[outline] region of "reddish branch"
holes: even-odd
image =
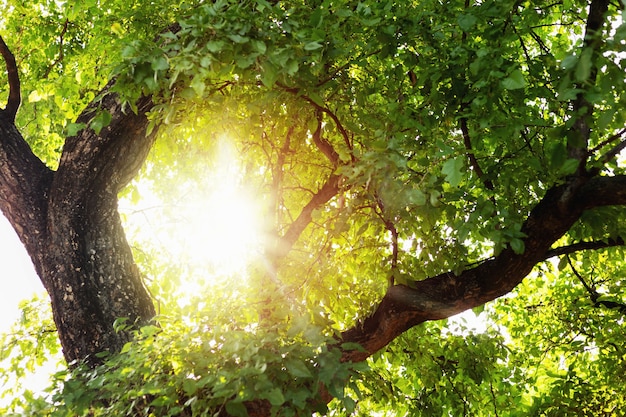
[[[322,131],[323,115],[320,109],[316,110],[317,126],[316,130],[312,133],[313,140],[318,149],[326,156],[328,160],[332,163],[333,167],[337,167],[340,162],[339,156],[331,144],[327,140],[322,137]]]
[[[332,173],[322,186],[313,196],[303,208],[298,216],[291,224],[283,236],[280,240],[277,256],[282,257],[289,252],[304,230],[312,222],[312,215],[315,210],[324,206],[332,198],[339,193],[341,176]]]
[[[598,177],[588,180],[572,194],[572,187],[566,184],[551,188],[531,212],[523,226],[522,232],[526,234],[524,254],[516,254],[508,247],[496,257],[458,275],[450,271],[422,281],[413,282],[411,286],[397,285],[390,288],[373,314],[358,325],[342,333],[342,342],[358,342],[365,350],[344,352],[342,360],[356,362],[361,361],[383,348],[395,338],[410,328],[426,321],[446,318],[495,299],[509,292],[523,280],[537,263],[545,259],[553,243],[569,230],[585,210],[607,205],[626,205],[626,176]]]
[[[289,252],[304,230],[312,222],[312,215],[315,210],[324,206],[328,201],[339,193],[340,189],[341,175],[331,174],[328,179],[303,208],[298,216],[291,224],[281,239],[275,255],[277,259],[282,257]],[[322,137],[322,127],[324,108],[316,105],[317,128],[313,134],[313,142],[320,151],[332,164],[335,169],[341,162],[338,154],[333,147],[331,143]],[[339,128],[343,129],[340,122],[336,116],[326,109],[333,116],[331,116]]]

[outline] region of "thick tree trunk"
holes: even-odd
[[[153,136],[146,136],[145,128],[147,124],[145,113],[151,105],[148,99],[139,104],[140,114],[123,113],[115,95],[109,95],[102,101],[100,109],[112,114],[112,122],[97,135],[89,128],[66,140],[58,170],[54,174],[49,194],[46,224],[48,245],[42,279],[51,298],[54,315],[66,359],[79,360],[88,357],[93,360],[93,354],[104,350],[117,351],[128,341],[128,334],[112,331],[113,322],[119,318],[127,318],[129,323],[144,324],[155,315],[153,306],[134,261],[122,227],[117,208],[117,193],[138,171],[152,144]],[[87,123],[95,113],[86,112],[77,121]]]
[[[154,135],[146,135],[147,113],[152,106],[150,99],[142,99],[138,104],[138,115],[123,110],[116,95],[107,93],[110,85],[104,90],[97,109],[87,109],[76,122],[88,124],[100,110],[111,113],[111,123],[97,134],[91,128],[85,128],[76,136],[67,138],[57,171],[50,170],[34,155],[14,124],[14,117],[19,104],[12,100],[0,114],[0,208],[13,226],[24,245],[51,300],[54,318],[67,363],[86,360],[93,365],[99,362],[96,353],[104,351],[118,351],[130,337],[129,332],[114,332],[113,325],[116,319],[126,318],[129,324],[144,324],[155,315],[154,307],[137,268],[123,230],[117,208],[117,194],[139,170],[153,143]],[[4,57],[9,52],[2,41]],[[13,82],[12,91],[20,87]],[[11,70],[10,59],[6,65]]]

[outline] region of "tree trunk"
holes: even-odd
[[[102,110],[110,113],[112,122],[97,134],[88,127],[66,140],[57,172],[50,170],[32,152],[13,122],[17,106],[13,102],[0,113],[0,208],[13,226],[24,245],[51,300],[53,315],[67,363],[84,360],[94,366],[99,361],[95,354],[104,351],[118,351],[130,337],[129,332],[114,332],[113,325],[116,319],[126,318],[129,324],[144,324],[155,315],[154,307],[135,263],[121,223],[117,208],[117,194],[139,170],[153,143],[154,135],[146,135],[147,114],[152,106],[150,99],[141,99],[138,104],[138,115],[123,110],[116,95],[107,93],[110,83],[103,92],[98,107],[85,110],[76,122],[88,124]]]

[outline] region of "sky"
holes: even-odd
[[[5,332],[18,317],[20,313],[18,305],[21,300],[29,298],[32,294],[42,292],[43,288],[35,272],[33,265],[17,235],[5,217],[0,214],[0,332]]]

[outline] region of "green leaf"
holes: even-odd
[[[270,403],[271,404],[275,406],[279,406],[283,404],[285,401],[282,391],[277,387],[268,391],[265,395],[267,399]]]
[[[229,34],[228,37],[230,39],[234,42],[240,44],[247,43],[250,39],[247,37],[236,34]]]
[[[580,164],[580,161],[576,159],[566,159],[563,164],[559,170],[559,173],[564,176],[569,175],[575,173],[578,168]]]
[[[520,239],[513,239],[509,242],[511,247],[511,248],[514,252],[515,253],[519,255],[524,253],[525,247],[524,241]]]
[[[285,362],[285,367],[289,373],[295,377],[300,378],[311,378],[312,374],[304,362],[298,359],[290,359]]]
[[[161,56],[156,59],[156,60],[152,61],[151,66],[154,71],[167,70],[169,67],[169,63],[168,61],[165,57]]]
[[[236,400],[232,400],[227,402],[225,408],[227,412],[231,415],[235,417],[247,417],[248,413],[246,408],[242,403],[241,401]]]
[[[458,186],[462,178],[462,170],[464,163],[464,158],[460,156],[447,160],[442,167],[442,172],[445,176],[446,181],[450,183],[454,187]]]
[[[463,14],[458,17],[457,21],[458,25],[465,31],[468,31],[472,29],[476,23],[477,19],[474,15],[470,14]]]
[[[262,64],[261,82],[267,87],[272,87],[275,83],[277,79],[278,75],[278,71],[275,65],[268,61],[267,61]]]
[[[213,53],[215,53],[219,52],[223,49],[225,44],[223,41],[217,40],[214,40],[207,42],[205,46],[207,50],[208,50]]]
[[[86,127],[86,124],[82,123],[69,123],[67,126],[67,135],[71,137],[71,136],[75,136],[75,135]]]
[[[518,68],[512,72],[506,78],[501,81],[503,87],[508,90],[514,90],[523,88],[527,85],[523,73]]]
[[[323,45],[317,41],[311,41],[313,42],[309,42],[304,45],[304,50],[309,51],[311,51],[319,49],[323,47]]]
[[[570,69],[574,68],[578,61],[578,57],[574,54],[570,54],[565,58],[561,61],[561,67],[566,70],[570,70]]]
[[[575,80],[580,82],[585,81],[588,79],[591,73],[591,69],[593,64],[592,60],[593,52],[593,48],[587,47],[582,52],[577,64],[574,76]]]
[[[412,189],[408,191],[408,197],[410,202],[418,206],[422,206],[426,204],[426,194],[422,191],[418,189]]]
[[[96,134],[99,135],[102,129],[110,124],[112,117],[108,111],[104,110],[100,110],[95,117],[91,120],[90,125],[91,129],[93,129]]]
[[[263,41],[259,40],[254,40],[252,43],[253,46],[256,52],[260,54],[265,54],[267,50],[267,46],[266,45]]]

